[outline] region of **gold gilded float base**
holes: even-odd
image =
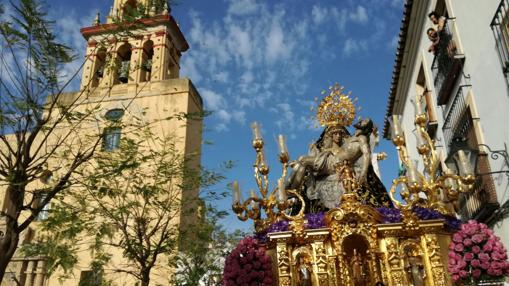
[[[328,212],[326,216],[327,228],[306,230],[297,237],[292,231],[273,233],[268,234],[270,241],[268,246],[279,286],[356,286],[360,285],[372,286],[381,281],[385,286],[432,286],[453,285],[451,278],[447,272],[447,254],[450,241],[450,233],[444,230],[444,220],[412,221],[412,227],[407,227],[408,222],[387,224],[382,224],[380,216],[374,208],[360,204],[352,194],[343,195],[341,206]]]

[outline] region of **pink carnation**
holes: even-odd
[[[485,262],[489,261],[490,257],[489,256],[487,253],[480,253],[478,256],[481,261],[481,262]]]
[[[252,237],[247,237],[242,240],[239,243],[226,259],[223,276],[223,284],[226,286],[249,285],[255,285],[268,286],[272,285],[273,279],[272,269],[271,265],[270,258],[266,253],[264,246]]]
[[[471,261],[474,257],[474,255],[472,253],[468,252],[469,253],[465,253],[464,258],[465,261]]]
[[[484,235],[480,234],[476,234],[472,236],[472,242],[477,243],[477,244],[482,242],[484,239]]]
[[[476,268],[480,267],[481,263],[478,259],[473,259],[471,262],[472,267]]]
[[[479,223],[471,219],[469,222],[462,225],[460,230],[453,235],[452,240],[449,246],[448,263],[448,269],[455,281],[464,279],[465,281],[476,280],[482,277],[489,276],[495,276],[499,277],[503,275],[509,276],[509,263],[507,260],[508,255],[505,248],[498,237],[485,224]]]
[[[455,233],[453,236],[453,240],[454,242],[458,242],[458,243],[463,241],[463,238],[460,233]]]

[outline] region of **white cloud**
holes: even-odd
[[[236,121],[242,124],[245,124],[246,120],[245,115],[246,117],[246,113],[243,111],[233,111],[232,114],[232,118]]]
[[[219,123],[215,126],[214,130],[218,132],[227,131],[229,130],[228,126],[224,123]]]
[[[367,42],[364,40],[359,40],[351,38],[348,38],[345,42],[343,48],[343,55],[345,56],[349,56],[353,54],[354,53],[364,52],[368,49]]]
[[[220,71],[222,72],[219,72],[213,76],[214,80],[219,82],[222,83],[227,83],[229,78],[229,73],[225,71]]]
[[[364,24],[368,22],[368,15],[366,10],[363,6],[359,5],[358,5],[354,11],[350,13],[350,19],[354,22],[362,24]]]
[[[200,82],[202,78],[201,74],[198,70],[197,64],[195,58],[189,56],[183,57],[181,63],[181,74],[188,77],[193,80],[194,83],[198,83]]]
[[[231,26],[230,29],[228,46],[234,55],[241,57],[243,63],[246,68],[250,68],[253,64],[252,59],[252,43],[250,35],[247,31],[243,30],[237,26]]]
[[[224,122],[227,123],[229,123],[233,115],[225,110],[220,110],[216,112],[218,118]]]
[[[391,6],[395,8],[399,8],[403,6],[404,0],[392,0],[391,2]]]
[[[275,61],[279,58],[284,56],[288,51],[289,47],[284,45],[284,35],[282,29],[280,25],[277,21],[274,21],[267,37],[266,44],[266,49],[267,59],[269,63],[273,63]]]
[[[310,83],[308,80],[312,65],[316,60],[333,59],[338,55],[347,56],[368,52],[370,47],[381,41],[380,35],[387,32],[384,23],[379,21],[372,5],[349,4],[340,6],[317,4],[311,7],[311,11],[297,12],[287,2],[279,3],[250,0],[226,0],[227,12],[223,18],[214,20],[192,11],[189,13],[191,26],[188,40],[192,49],[182,57],[182,68],[194,81],[199,80],[198,88],[201,92],[209,109],[216,107],[213,117],[218,130],[227,130],[230,124],[238,123],[243,124],[247,113],[262,108],[267,111],[269,106],[277,110],[269,112],[278,114],[279,125],[299,130],[298,124],[303,124],[302,114],[307,114],[309,110],[289,109],[289,95],[296,99],[304,99],[309,92]],[[337,46],[331,45],[330,41],[344,43],[338,54]],[[203,94],[203,87],[214,92]],[[221,98],[214,97],[221,93]]]
[[[259,7],[255,0],[230,0],[230,5],[228,9],[228,14],[237,15],[246,15],[255,13],[259,8]]]
[[[399,37],[400,36],[396,35],[395,36],[394,35],[389,43],[388,48],[390,49],[394,49],[396,48],[398,44]]]
[[[345,9],[339,10],[335,7],[334,6],[331,10],[332,19],[334,19],[339,30],[340,31],[345,31],[348,18],[348,13]]]
[[[311,12],[312,18],[315,25],[319,25],[325,22],[327,19],[328,14],[326,9],[321,7],[322,6],[314,5]]]
[[[202,88],[200,91],[200,93],[202,96],[205,102],[205,108],[209,110],[218,110],[223,108],[226,106],[226,102],[223,96],[222,96],[215,92],[211,90]]]

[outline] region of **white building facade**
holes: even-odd
[[[476,169],[476,181],[472,192],[460,196],[458,207],[461,218],[465,220],[472,218],[489,224],[502,239],[505,245],[509,245],[509,220],[505,217],[509,207],[509,161],[507,155],[507,145],[509,141],[509,0],[408,0],[405,6],[388,102],[384,132],[384,138],[390,139],[389,123],[388,118],[393,115],[401,115],[401,124],[404,130],[410,158],[418,159],[415,134],[413,101],[418,96],[422,96],[428,119],[427,130],[444,159],[451,155],[452,143],[458,139],[462,139],[470,149],[478,151]],[[430,28],[441,30],[427,16],[433,11],[444,17],[445,25],[439,36],[438,43],[429,51],[432,44],[427,34]]]

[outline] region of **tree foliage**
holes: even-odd
[[[10,2],[12,14],[0,17],[0,197],[6,200],[4,208],[0,210],[0,281],[2,280],[8,264],[17,249],[21,236],[39,216],[47,204],[62,192],[80,180],[78,170],[89,160],[100,146],[102,130],[98,128],[89,132],[80,132],[85,128],[92,126],[105,126],[104,120],[97,115],[102,101],[106,95],[99,97],[93,102],[88,99],[87,88],[72,94],[64,92],[78,76],[81,72],[83,65],[71,74],[63,74],[64,66],[76,59],[70,48],[60,42],[53,31],[54,22],[49,20],[44,9],[38,0],[17,0]],[[120,28],[104,35],[105,42],[109,36],[123,37],[125,30]],[[55,246],[48,248],[48,251],[61,252],[62,248]],[[71,264],[73,257],[62,260],[62,264]],[[3,2],[0,8],[0,14],[4,14],[6,10]],[[47,184],[47,178],[52,178],[52,184]],[[104,45],[98,42],[98,49]]]
[[[214,184],[223,178],[216,172],[199,170],[197,162],[196,154],[184,154],[178,138],[173,134],[163,137],[156,136],[152,131],[151,125],[133,117],[121,126],[125,133],[122,139],[118,150],[111,152],[99,152],[80,171],[82,179],[79,190],[63,192],[58,204],[54,206],[47,220],[43,223],[46,235],[34,243],[27,245],[26,250],[34,254],[53,256],[50,262],[50,269],[70,269],[74,264],[72,257],[83,248],[83,244],[89,245],[95,264],[106,272],[121,272],[130,274],[144,285],[148,285],[151,271],[155,268],[161,266],[175,265],[178,249],[184,249],[190,253],[205,253],[213,231],[212,225],[206,214],[212,209],[204,210],[204,200],[210,201],[225,196],[221,193],[203,191],[199,197],[198,190]],[[111,259],[111,254],[120,252],[127,262],[116,266]],[[54,245],[65,246],[66,252],[47,252],[53,249]],[[224,216],[223,212],[213,211],[216,217]],[[190,116],[176,116],[180,119],[189,119]]]
[[[46,204],[56,195],[70,185],[72,175],[77,168],[91,158],[101,139],[82,136],[76,132],[77,128],[92,118],[87,116],[94,112],[94,107],[77,113],[76,106],[82,97],[78,96],[63,105],[64,89],[79,72],[69,76],[70,81],[60,82],[62,67],[74,59],[70,49],[58,41],[52,30],[53,22],[47,20],[47,16],[40,4],[34,0],[20,0],[12,3],[13,13],[10,17],[6,15],[0,23],[0,117],[0,196],[8,201],[0,212],[0,281],[2,280],[6,267],[17,248],[21,232],[25,231],[37,217]],[[59,162],[65,155],[66,161],[59,166],[59,179],[51,186],[40,184],[39,179],[48,172],[49,161]],[[65,132],[60,129],[62,125],[71,126]]]
[[[222,285],[222,275],[225,258],[240,240],[247,234],[238,230],[232,233],[224,229],[220,223],[220,219],[223,218],[226,213],[215,208],[213,205],[209,204],[207,208],[205,219],[201,223],[188,229],[187,234],[193,236],[192,243],[189,243],[179,254],[173,262],[172,266],[176,267],[176,274],[174,278],[173,284],[179,286],[202,285]]]

